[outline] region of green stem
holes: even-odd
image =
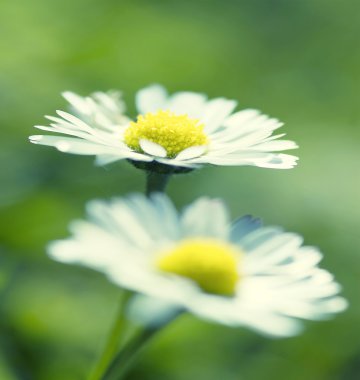
[[[136,335],[129,341],[125,344],[113,360],[111,364],[108,368],[101,380],[119,380],[124,379],[129,370],[132,367],[133,363],[141,351],[151,339],[155,335],[179,316],[183,314],[183,310],[179,310],[164,321],[158,325],[152,325],[144,328]]]
[[[128,372],[137,356],[141,350],[156,333],[160,329],[147,329],[145,328],[129,342],[123,347],[114,359],[101,380],[118,380],[123,379]]]
[[[147,173],[146,188],[146,196],[150,196],[151,193],[156,192],[160,192],[164,193],[168,182],[170,178],[171,174],[167,173],[157,173],[152,171],[148,171]]]
[[[131,293],[127,291],[123,291],[120,302],[119,309],[115,322],[109,334],[103,351],[92,373],[89,378],[89,380],[100,380],[105,372],[118,349],[119,343],[123,337],[125,329],[126,320],[124,310],[127,302],[131,295]]]

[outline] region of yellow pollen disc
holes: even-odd
[[[186,239],[173,249],[169,251],[161,253],[158,257],[156,264],[159,270],[188,278],[196,282],[205,292],[222,295],[233,295],[235,292],[236,285],[239,280],[238,266],[242,255],[242,251],[234,246],[212,239],[201,238],[197,239]]]
[[[131,122],[124,135],[125,143],[131,148],[138,152],[142,152],[140,145],[140,139],[146,139],[162,146],[167,151],[167,157],[174,158],[179,153],[185,149],[194,146],[200,146],[208,144],[208,139],[203,130],[205,126],[196,119],[192,119],[185,115],[177,115],[167,110],[161,110],[156,113],[148,113],[144,115],[139,115],[136,122]]]

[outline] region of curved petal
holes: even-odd
[[[192,146],[182,151],[176,156],[176,160],[187,160],[195,158],[201,156],[207,149],[207,147],[205,146]]]
[[[110,164],[119,160],[123,158],[116,155],[107,154],[107,153],[105,154],[100,154],[96,156],[95,163],[96,166],[104,166]]]
[[[34,135],[29,137],[30,141],[35,144],[53,146],[57,149],[62,152],[84,155],[111,154],[115,154],[119,157],[117,159],[126,158],[126,155],[122,155],[122,152],[112,147],[105,146],[105,145],[77,138],[60,136],[42,135]]]
[[[157,84],[153,84],[138,91],[136,95],[136,105],[137,109],[140,114],[145,114],[149,112],[155,112],[165,107],[167,100],[167,93],[164,87]]]
[[[62,93],[62,95],[70,104],[73,108],[73,109],[78,111],[80,114],[91,115],[92,110],[90,105],[87,99],[73,92],[69,91],[66,91]]]
[[[204,295],[189,302],[188,308],[195,314],[202,318],[214,321],[231,326],[245,326],[266,335],[281,337],[293,336],[301,332],[302,328],[299,322],[292,318],[273,312],[269,309],[255,304],[247,301],[244,297],[227,298],[207,295]]]
[[[151,203],[144,196],[138,195],[133,195],[127,198],[127,202],[132,209],[139,217],[141,222],[151,235],[154,240],[158,241],[162,239],[167,240],[177,240],[181,238],[181,233],[178,215],[176,210],[173,204],[166,196],[157,193],[150,195]]]
[[[290,140],[279,140],[277,141],[269,141],[263,142],[254,146],[254,150],[255,149],[259,151],[280,151],[294,149],[298,148],[298,145],[294,142]]]
[[[79,264],[102,271],[106,271],[115,265],[118,265],[119,261],[128,260],[133,253],[131,247],[125,244],[125,242],[118,239],[113,235],[107,232],[101,228],[93,224],[81,221],[71,223],[74,234],[73,238],[52,242],[48,247],[48,252],[50,256],[58,261],[66,263],[74,263]]]
[[[134,247],[136,247],[142,250],[152,248],[154,242],[147,230],[139,218],[125,202],[121,201],[114,201],[110,204],[100,201],[93,201],[87,204],[87,210],[91,218],[98,223],[103,228],[108,231],[111,225],[111,232],[120,237],[128,244]]]
[[[229,232],[229,221],[228,210],[222,201],[217,199],[211,199],[203,197],[194,202],[183,211],[181,218],[181,223],[184,236],[191,236],[210,237],[222,239],[227,239]]]
[[[163,164],[172,166],[176,167],[180,167],[184,168],[193,169],[201,167],[202,166],[195,163],[192,163],[190,159],[188,160],[177,160],[175,157],[174,159],[168,158],[162,158],[154,157],[154,159],[155,161]]]
[[[242,240],[245,236],[256,230],[260,228],[262,224],[260,219],[258,218],[254,218],[250,215],[246,215],[246,216],[240,218],[233,222],[231,226],[230,236],[230,240],[237,243]]]
[[[160,145],[146,139],[140,139],[139,142],[141,149],[146,153],[152,156],[159,157],[166,157],[167,155],[166,149],[164,148]]]
[[[204,109],[203,113],[200,118],[201,122],[205,124],[205,132],[209,134],[211,133],[220,127],[225,119],[228,117],[235,108],[237,104],[237,102],[233,100],[229,100],[224,98],[217,98],[209,101],[206,105]]]
[[[249,151],[247,152],[243,152],[236,154],[222,155],[224,156],[205,155],[195,159],[189,160],[189,163],[200,164],[204,164],[206,163],[215,165],[226,166],[247,166],[249,165],[266,168],[283,169],[289,169],[294,167],[297,163],[298,157],[290,155],[280,154],[275,154],[264,152]]]
[[[190,92],[179,92],[172,95],[169,99],[165,108],[177,114],[186,114],[192,118],[199,118],[204,111],[204,109],[206,106],[206,95],[198,93]]]

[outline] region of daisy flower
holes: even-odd
[[[71,224],[72,238],[53,242],[49,246],[49,254],[53,259],[66,263],[76,263],[104,272],[111,281],[119,286],[133,291],[155,301],[170,302],[201,318],[232,326],[246,326],[265,334],[276,336],[292,336],[302,328],[298,318],[314,320],[326,318],[346,308],[346,301],[338,295],[340,288],[330,273],[317,266],[323,255],[315,248],[302,245],[302,238],[297,234],[285,232],[279,227],[261,227],[259,220],[246,216],[230,224],[226,206],[219,200],[201,198],[187,207],[179,214],[165,195],[155,193],[149,198],[138,194],[122,199],[115,199],[108,203],[101,201],[93,201],[88,204],[89,221],[76,221]]]
[[[191,92],[179,92],[169,96],[161,85],[152,85],[141,90],[136,94],[137,118],[131,121],[124,113],[125,107],[118,93],[106,93],[98,92],[88,97],[82,97],[70,92],[65,92],[64,96],[71,105],[71,113],[57,111],[57,117],[46,116],[52,123],[48,126],[36,126],[36,128],[61,135],[35,135],[30,137],[31,143],[53,146],[63,152],[96,156],[96,164],[103,165],[122,159],[131,160],[137,167],[162,172],[166,169],[173,172],[199,167],[205,164],[222,165],[250,165],[267,168],[289,169],[295,166],[297,157],[277,152],[297,148],[293,141],[279,139],[285,135],[273,133],[284,124],[278,120],[262,114],[256,110],[250,109],[234,112],[237,102],[223,98],[208,99],[204,94]]]

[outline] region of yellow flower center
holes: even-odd
[[[185,115],[177,115],[167,110],[161,110],[156,113],[148,113],[144,115],[139,115],[136,122],[131,122],[124,135],[125,143],[131,148],[138,152],[142,152],[140,145],[140,139],[146,139],[161,146],[167,151],[167,157],[173,158],[182,151],[187,148],[194,146],[200,146],[208,144],[208,139],[203,130],[205,126],[196,119],[192,119]]]
[[[242,251],[236,247],[214,239],[204,238],[197,238],[195,239],[187,239],[171,250],[166,252],[162,252],[158,257],[156,263],[157,268],[163,271],[188,278],[196,282],[205,292],[222,295],[233,295],[239,278],[238,266],[242,255]]]

